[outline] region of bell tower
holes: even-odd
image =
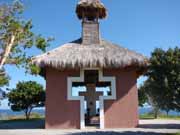
[[[101,2],[100,0],[80,0],[76,8],[76,13],[79,19],[82,20],[82,44],[87,45],[95,44],[99,44],[100,42],[99,22],[99,19],[103,19],[106,18],[107,14],[107,11],[105,7]]]

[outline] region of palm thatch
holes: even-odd
[[[96,18],[100,18],[101,19],[106,18],[107,14],[107,11],[105,7],[100,1],[101,0],[79,0],[81,1],[77,4],[76,11],[78,18],[81,19],[84,17],[89,18],[87,19],[92,20]]]
[[[106,41],[105,40],[101,40],[100,44],[84,45],[82,44],[82,40],[80,39],[75,41],[74,41],[61,46],[53,50],[41,55],[37,56],[32,59],[33,63],[42,68],[47,67],[45,66],[52,67],[58,69],[68,69],[89,68],[121,68],[132,67],[130,66],[136,67],[139,71],[140,72],[144,72],[138,69],[142,69],[144,70],[148,63],[146,58],[140,54],[134,52],[122,47]]]

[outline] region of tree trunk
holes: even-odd
[[[10,53],[13,46],[15,40],[15,36],[13,35],[12,34],[10,41],[10,42],[6,47],[4,52],[4,56],[3,54],[1,61],[0,62],[0,69],[2,69],[4,64],[5,64],[6,61]]]
[[[169,116],[169,111],[170,110],[166,111],[167,116]]]
[[[156,111],[154,113],[154,118],[157,119],[158,115]]]
[[[28,113],[28,120],[30,118],[31,112],[33,108],[31,106]]]
[[[159,111],[156,107],[154,110],[154,118],[157,119],[158,117],[158,111]]]
[[[29,120],[30,118],[31,112],[33,108],[34,107],[30,107],[25,110],[25,114],[26,120]]]
[[[26,120],[29,120],[30,119],[30,115],[27,111],[27,113],[25,113]]]
[[[28,108],[26,111],[25,109],[25,114],[26,120],[29,120],[28,112]]]

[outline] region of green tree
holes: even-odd
[[[140,107],[144,107],[143,106],[147,101],[148,103],[148,98],[146,94],[146,92],[143,86],[143,85],[138,88],[138,93],[139,105]]]
[[[159,48],[155,49],[151,56],[149,68],[147,74],[146,74],[148,78],[145,83],[144,86],[149,98],[150,98],[152,103],[159,109],[165,110],[168,116],[169,111],[171,110],[175,110],[179,111],[180,109],[180,50],[177,46],[173,49],[169,48],[167,51],[163,51],[165,50]]]
[[[12,110],[15,111],[24,111],[26,118],[27,119],[31,118],[30,117],[31,112],[33,108],[38,107],[43,107],[45,102],[45,92],[42,85],[39,84],[33,81],[30,81],[26,82],[19,82],[16,86],[16,88],[11,90],[8,94],[9,104],[10,105]]]
[[[1,89],[0,90],[0,100],[2,100],[6,97],[6,93]],[[0,104],[1,106],[1,101]]]
[[[9,76],[3,71],[5,70],[1,71],[0,70],[1,75],[0,76],[0,87],[5,86],[3,85],[8,85],[9,83]],[[4,73],[4,74],[3,75],[3,73]]]
[[[146,98],[146,102],[151,105],[153,109],[151,113],[155,114],[154,115],[154,118],[157,118],[160,110],[159,103],[158,105],[159,101],[159,98],[157,94],[155,94],[156,90],[155,92],[154,89],[150,86],[154,83],[151,82],[147,79],[144,83],[139,89],[139,91],[142,91],[143,92],[143,96],[147,97]]]
[[[28,69],[32,69],[33,73],[38,73],[39,69],[33,65],[30,64],[31,57],[28,52],[29,49],[36,48],[44,52],[49,45],[49,43],[52,39],[50,38],[46,39],[44,38],[40,35],[36,35],[32,30],[32,22],[31,20],[25,21],[22,14],[23,12],[23,4],[19,1],[15,0],[12,4],[0,4],[0,80],[8,79],[7,78],[7,76],[4,69],[3,70],[4,65],[9,64],[17,65],[19,67],[21,64],[21,67],[25,68],[29,71],[32,71]],[[1,81],[0,84],[4,84]]]

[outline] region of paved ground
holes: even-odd
[[[151,119],[153,120],[140,120],[139,126],[140,128],[151,129],[173,129],[177,130],[175,129],[179,130],[180,133],[180,120],[155,120]]]
[[[16,129],[18,130],[12,129],[8,129],[10,130],[4,129],[0,130],[0,135],[167,135],[167,133],[173,133],[180,132],[180,120],[142,120],[140,121],[140,125],[138,128],[128,129],[110,129],[106,130],[90,129],[81,131],[79,130],[52,130],[34,129]]]

